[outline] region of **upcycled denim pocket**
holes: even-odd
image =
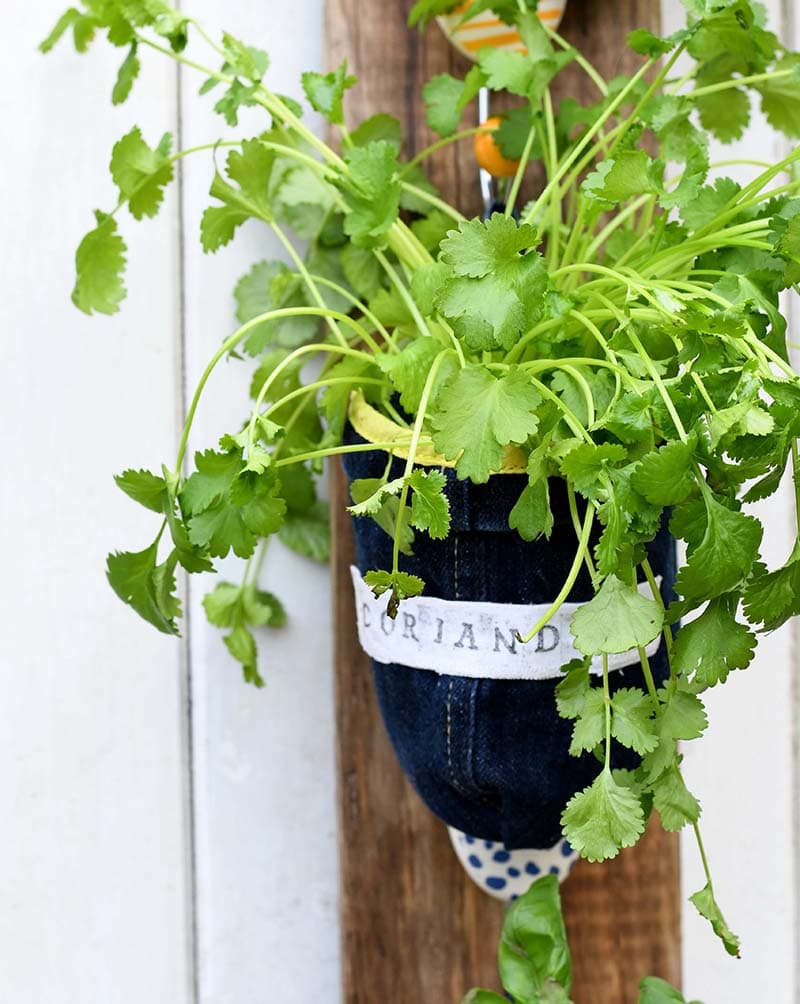
[[[558,678],[539,680],[496,680],[443,675],[394,663],[373,662],[374,680],[383,719],[404,772],[427,805],[444,822],[476,837],[502,842],[509,848],[551,848],[561,837],[560,817],[569,798],[594,780],[600,766],[593,755],[569,756],[572,723],[558,717],[554,693]],[[401,556],[400,568],[426,580],[426,594],[444,599],[517,604],[551,603],[565,582],[575,553],[576,539],[564,483],[550,480],[554,527],[550,538],[526,543],[508,525],[508,517],[526,482],[525,475],[498,475],[482,486],[459,480],[447,469],[447,489],[452,519],[449,538],[436,542],[420,532],[416,537],[413,556]],[[392,567],[392,539],[372,519],[354,519],[357,566],[361,572]],[[676,565],[675,544],[664,524],[647,550],[665,602],[672,601]],[[382,477],[388,457],[377,451],[344,455],[343,462],[349,480]],[[611,692],[630,686],[645,688],[639,662],[610,673]],[[593,593],[590,577],[583,567],[567,600],[574,602],[589,601]],[[657,686],[669,676],[663,642],[649,661]],[[613,767],[636,767],[639,757],[614,743]],[[394,459],[389,476],[395,479],[403,474],[404,461]],[[348,442],[359,442],[359,437],[349,429]]]

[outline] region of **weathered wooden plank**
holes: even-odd
[[[394,1004],[417,1004],[422,1000],[455,1004],[471,985],[497,987],[495,948],[501,915],[498,905],[475,889],[454,860],[443,825],[429,814],[403,777],[386,738],[372,690],[369,663],[358,647],[348,569],[352,556],[351,528],[344,510],[345,488],[340,470],[334,474],[334,607],[340,809],[344,1004],[390,1000]],[[635,1000],[637,980],[650,972],[680,982],[680,920],[677,840],[654,826],[639,846],[605,867],[580,863],[564,888],[565,909],[575,958],[574,998],[578,1004],[617,1004]],[[420,95],[421,86],[434,72],[462,72],[467,64],[434,27],[420,40],[404,26],[409,4],[368,0],[327,0],[327,32],[330,64],[346,59],[361,81],[348,106],[354,122],[378,110],[395,114],[404,125],[410,154],[435,140],[425,125]],[[631,70],[637,59],[624,48],[625,34],[635,26],[659,27],[659,0],[571,0],[562,30],[609,76]],[[476,170],[468,142],[437,153],[430,162],[432,180],[466,212],[480,211]],[[560,85],[560,93],[591,99],[593,85],[574,67]]]

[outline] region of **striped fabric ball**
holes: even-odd
[[[467,0],[451,12],[437,19],[445,33],[459,50],[470,59],[475,60],[479,49],[489,45],[511,50],[525,50],[519,35],[515,29],[502,21],[491,11],[485,11],[463,24],[459,23],[462,16],[471,4],[471,0]],[[551,29],[556,29],[561,21],[567,0],[541,0],[537,14],[544,24]]]

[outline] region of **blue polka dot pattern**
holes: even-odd
[[[526,891],[537,876],[548,873],[557,875],[562,882],[567,877],[577,856],[566,840],[562,840],[552,848],[541,850],[508,850],[503,844],[465,834],[452,828],[448,828],[453,847],[462,865],[472,880],[485,891],[496,898],[508,901],[515,899]]]

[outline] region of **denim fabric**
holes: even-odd
[[[382,716],[404,772],[430,809],[446,823],[476,837],[503,842],[507,848],[551,848],[561,837],[560,817],[569,798],[592,781],[599,770],[594,755],[569,756],[572,723],[558,717],[553,693],[558,680],[508,681],[441,676],[431,671],[373,662],[374,679]],[[401,568],[426,580],[426,595],[449,599],[537,604],[552,601],[563,584],[574,557],[576,541],[563,482],[552,478],[550,488],[555,525],[550,539],[527,543],[508,527],[508,515],[527,481],[523,475],[499,475],[483,486],[461,481],[448,469],[448,493],[452,515],[451,536],[440,542],[418,532],[412,557],[401,557]],[[354,519],[358,568],[363,571],[391,568],[392,540],[371,518]],[[672,600],[676,561],[674,543],[664,525],[648,550],[654,573],[663,577],[662,592],[666,602]],[[343,462],[349,479],[382,476],[388,459],[383,452],[344,455]],[[639,663],[611,673],[611,691],[630,686],[645,687]],[[587,601],[593,594],[590,577],[583,568],[568,601]],[[657,685],[669,676],[664,643],[650,661]],[[613,766],[635,767],[638,756],[614,743]],[[403,461],[393,461],[390,478],[402,476]],[[348,442],[358,442],[358,436],[349,429]]]

